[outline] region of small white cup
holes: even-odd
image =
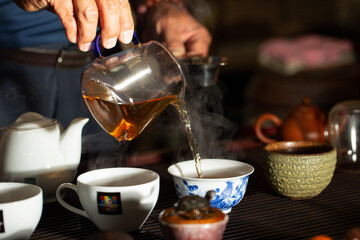
[[[159,194],[160,178],[157,173],[150,170],[140,168],[120,167],[115,168],[108,168],[95,170],[84,173],[78,176],[76,185],[69,183],[63,183],[57,188],[56,197],[60,204],[67,209],[75,213],[88,218],[102,231],[121,230],[127,232],[140,229],[145,222],[155,206]],[[72,206],[62,199],[61,191],[66,188],[71,189],[77,193],[84,210]]]
[[[9,182],[2,182],[0,185],[0,239],[29,239],[39,222],[42,214],[43,204],[43,193],[41,188],[35,185],[23,183]]]

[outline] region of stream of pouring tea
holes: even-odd
[[[201,166],[201,158],[198,149],[197,143],[192,130],[190,118],[186,107],[184,102],[177,97],[175,97],[175,98],[170,104],[176,107],[177,110],[179,114],[188,136],[190,148],[192,152],[193,157],[195,161],[195,167],[199,178],[203,178],[203,176]]]

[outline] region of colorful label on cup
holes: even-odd
[[[4,211],[0,210],[0,233],[6,232],[5,231],[5,229],[3,217],[3,212]]]
[[[119,192],[115,193],[111,193],[105,192],[107,193],[102,192],[98,192],[97,195],[98,210],[99,214],[114,215],[120,215],[122,214],[122,210],[120,194]]]

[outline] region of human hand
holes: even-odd
[[[153,4],[152,1],[145,1],[149,4],[138,9],[144,12],[139,12],[140,18],[142,13],[144,15],[140,19],[141,25],[143,23],[141,35],[145,41],[154,40],[163,42],[176,57],[181,58],[196,56],[207,57],[212,38],[208,30],[196,20],[183,8],[176,4],[161,0],[163,1],[155,1]],[[147,7],[146,11],[142,10]]]
[[[19,7],[29,12],[37,11],[45,9],[57,14],[60,18],[65,29],[67,38],[73,43],[77,43],[80,50],[83,51],[89,51],[91,44],[96,35],[97,27],[101,26],[101,33],[102,43],[105,48],[111,48],[115,46],[117,42],[117,39],[123,43],[128,43],[132,40],[134,25],[130,5],[128,0],[109,0],[105,1],[101,0],[14,0]]]

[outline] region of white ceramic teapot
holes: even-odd
[[[88,122],[89,118],[75,118],[64,132],[62,126],[56,119],[49,119],[37,113],[32,112],[28,112],[21,115],[13,124],[2,129],[0,141],[0,181],[11,181],[31,183],[39,186],[43,189],[44,195],[44,201],[52,201],[56,199],[55,196],[56,189],[61,183],[73,181],[80,161],[81,153],[81,133],[84,125]]]

